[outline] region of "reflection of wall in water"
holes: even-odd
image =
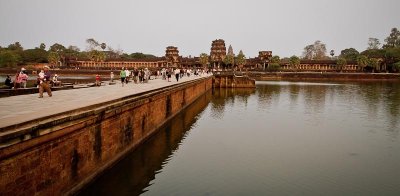
[[[134,195],[138,195],[144,192],[146,187],[150,186],[150,182],[154,179],[156,174],[164,167],[174,152],[180,145],[193,124],[197,122],[197,117],[207,106],[211,99],[211,91],[208,91],[185,109],[178,114],[163,126],[160,131],[140,147],[130,154],[123,160],[116,165],[108,172],[102,176],[96,181],[80,193],[82,195],[125,195],[129,194]]]

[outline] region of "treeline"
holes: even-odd
[[[400,72],[400,31],[396,28],[392,28],[390,33],[384,42],[383,46],[377,38],[369,38],[368,42],[368,46],[365,50],[360,52],[353,48],[349,48],[342,50],[338,56],[335,56],[335,51],[331,50],[329,54],[331,57],[328,56],[327,53],[326,45],[320,41],[317,41],[305,47],[303,53],[302,59],[309,60],[326,60],[330,59],[337,60],[337,64],[339,71],[345,64],[356,64],[360,66],[361,71],[381,71]],[[292,63],[295,57],[291,57]]]
[[[54,65],[60,66],[64,65],[68,60],[75,59],[82,59],[91,60],[99,62],[109,59],[139,59],[156,58],[156,56],[149,54],[144,54],[139,52],[128,54],[119,49],[116,50],[106,45],[106,43],[100,43],[92,38],[86,40],[87,45],[88,45],[86,50],[82,51],[76,46],[69,45],[71,46],[66,47],[58,43],[53,44],[47,50],[45,44],[43,43],[33,49],[24,49],[20,42],[16,42],[7,46],[7,47],[0,46],[0,67],[14,67],[20,65],[25,65],[35,63],[50,63]]]

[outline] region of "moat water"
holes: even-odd
[[[376,82],[357,83],[257,82],[256,89],[226,89],[210,91],[178,115],[142,146],[130,154],[80,193],[84,195],[244,195],[400,195],[400,82]]]

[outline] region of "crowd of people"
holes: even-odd
[[[210,73],[211,72],[207,69],[193,68],[186,69],[188,68],[164,68],[153,71],[151,71],[147,68],[138,69],[136,68],[131,71],[130,70],[123,67],[120,73],[121,86],[124,86],[124,84],[128,84],[129,81],[133,81],[135,84],[142,83],[146,83],[150,80],[160,78],[161,76],[162,80],[165,80],[171,83],[171,77],[174,76],[177,82],[184,76],[189,77],[193,75],[194,76],[201,76],[201,75]],[[113,82],[115,77],[113,72],[111,72],[110,75],[110,81]]]
[[[172,82],[173,75],[178,83],[182,77],[200,76],[204,74],[209,74],[212,70],[197,68],[161,68],[157,70],[152,70],[152,71],[147,68],[136,68],[132,70],[123,67],[119,74],[122,87],[130,82],[137,84],[143,83],[147,83],[151,80],[160,78],[168,82]],[[44,66],[42,70],[37,74],[36,87],[39,88],[39,98],[43,98],[43,93],[46,91],[49,97],[52,97],[51,86],[57,86],[61,85],[61,81],[58,80],[58,75],[56,74],[52,77],[49,66]],[[21,69],[15,76],[14,81],[11,80],[11,76],[7,75],[5,82],[5,84],[8,88],[13,89],[26,88],[28,79],[29,78],[27,70],[25,68],[21,68]],[[101,86],[101,78],[99,74],[96,74],[95,79],[95,86]],[[115,74],[112,71],[110,74],[110,82],[114,83]]]

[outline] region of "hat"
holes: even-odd
[[[56,75],[55,73],[55,77],[58,77],[57,73]]]
[[[26,69],[25,68],[21,68],[21,71],[25,71]]]
[[[45,64],[44,68],[50,69],[50,67],[46,65]]]

